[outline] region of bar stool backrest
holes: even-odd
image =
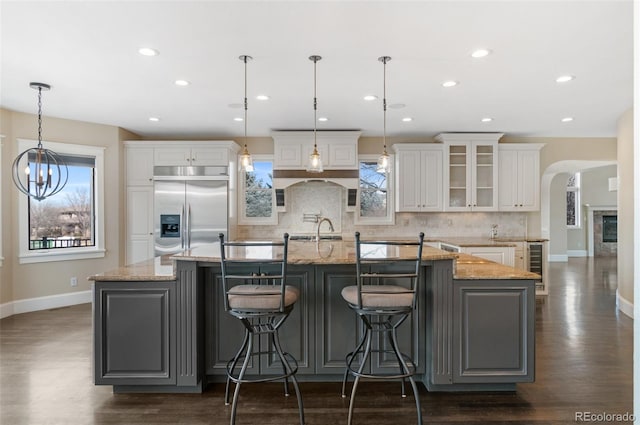
[[[278,296],[280,300],[278,309],[254,308],[242,308],[245,313],[253,312],[257,314],[272,312],[276,311],[281,313],[285,311],[285,294],[287,270],[287,261],[289,234],[285,232],[282,242],[270,241],[249,241],[245,242],[233,241],[225,241],[224,233],[219,233],[221,269],[225,311],[232,312],[229,301],[230,294],[235,297],[241,296],[256,297]],[[266,286],[259,291],[254,292],[233,290],[237,285],[255,285]]]
[[[382,295],[413,294],[412,310],[415,306],[421,267],[424,233],[420,232],[417,241],[394,241],[372,240],[361,240],[360,233],[355,232],[356,250],[357,296],[358,303],[356,307],[361,310],[367,310],[367,306],[363,306],[363,289],[367,295],[378,294]],[[404,290],[395,291],[391,294],[387,291],[376,292],[374,285],[390,285],[403,286]],[[372,308],[378,312],[386,308],[376,306]],[[391,306],[388,310],[395,310]]]

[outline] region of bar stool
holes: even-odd
[[[417,412],[417,424],[422,425],[422,417],[418,389],[414,379],[415,365],[409,356],[400,352],[397,340],[397,329],[414,311],[416,304],[417,285],[419,281],[424,233],[420,233],[416,242],[372,241],[361,241],[359,232],[355,232],[357,285],[344,287],[341,293],[342,297],[361,319],[364,326],[364,333],[355,350],[347,354],[345,371],[342,388],[342,397],[346,397],[346,387],[349,375],[355,376],[349,405],[348,424],[352,423],[356,391],[361,378],[380,379],[400,379],[402,383],[402,396],[406,398],[405,389],[405,378],[410,381],[414,394]],[[398,361],[399,370],[398,374],[365,372],[365,367],[372,353],[392,353]],[[391,349],[372,349],[372,338],[374,334],[385,334]],[[354,366],[354,359],[360,358],[359,366]]]
[[[289,397],[289,379],[291,379],[298,401],[300,424],[304,424],[303,402],[295,375],[298,369],[297,361],[291,354],[283,351],[279,340],[278,331],[289,315],[299,297],[299,290],[292,286],[286,285],[288,244],[289,235],[285,233],[282,242],[239,242],[225,241],[224,234],[220,233],[220,255],[225,311],[240,320],[245,328],[243,341],[236,355],[227,364],[227,382],[225,392],[225,404],[229,405],[230,388],[231,382],[235,383],[230,424],[235,425],[240,384],[284,380],[285,395]],[[247,378],[246,373],[251,358],[265,354],[272,355],[276,354],[282,365],[283,371],[282,375]],[[273,350],[254,350],[254,337],[266,333]],[[236,369],[241,364],[240,371]]]

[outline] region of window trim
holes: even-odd
[[[582,218],[581,195],[581,173],[579,172],[574,173],[577,186],[566,186],[566,193],[571,192],[575,192],[575,225],[566,224],[567,229],[582,229]],[[566,197],[565,200],[566,203]]]
[[[101,258],[105,257],[104,226],[105,219],[104,212],[104,147],[43,141],[45,147],[59,153],[69,155],[95,156],[95,180],[94,184],[95,196],[95,227],[94,232],[95,246],[87,247],[67,248],[63,250],[58,249],[29,251],[29,229],[27,205],[28,205],[27,195],[20,193],[18,201],[19,257],[19,264],[23,264]],[[24,139],[17,139],[19,152],[36,147],[38,143],[36,140]]]
[[[278,224],[278,215],[276,203],[275,187],[272,187],[272,213],[270,217],[246,217],[246,209],[245,194],[246,190],[244,172],[240,167],[238,173],[239,189],[238,204],[238,225],[274,225]],[[274,160],[274,155],[257,154],[259,155],[252,155],[252,160],[255,162],[272,162],[272,170],[273,172]]]
[[[354,224],[361,225],[395,225],[395,183],[395,156],[390,153],[389,164],[389,171],[387,174],[387,204],[388,208],[387,215],[383,217],[362,217],[360,213],[360,192],[361,190],[358,176],[358,193],[356,205],[354,213]],[[358,172],[360,169],[360,162],[377,162],[379,155],[371,154],[358,155]]]

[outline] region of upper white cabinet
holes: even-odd
[[[402,143],[391,146],[395,152],[396,166],[396,181],[395,185],[396,193],[396,212],[443,211],[443,146],[439,144],[430,144]]]
[[[125,154],[126,174],[125,179],[127,186],[148,186],[153,185],[154,148],[148,147],[127,146],[125,150]]]
[[[498,142],[503,133],[443,133],[436,136],[436,140],[443,142],[445,148],[444,183],[444,211],[498,211]]]
[[[317,149],[321,156],[324,169],[358,169],[357,143],[361,132],[357,131],[318,131],[316,138]],[[308,159],[313,150],[314,144],[313,131],[278,131],[271,133],[274,140],[274,169],[306,169]]]
[[[540,150],[545,144],[499,144],[499,211],[537,211],[540,207],[540,167],[539,162]]]
[[[190,145],[187,143],[180,143],[181,146],[168,146],[156,147],[154,150],[154,165],[167,166],[227,166],[229,163],[229,152],[227,148],[207,147],[196,145]]]

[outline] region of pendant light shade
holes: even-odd
[[[62,156],[53,151],[43,148],[42,143],[42,91],[51,89],[48,84],[35,82],[31,82],[29,87],[38,90],[38,144],[36,148],[29,148],[16,157],[12,166],[12,178],[17,189],[28,196],[39,201],[59,193],[66,185],[68,178],[68,169]]]
[[[383,63],[383,151],[378,159],[377,164],[377,172],[382,173],[388,173],[390,169],[390,159],[389,155],[387,151],[386,136],[386,113],[387,109],[386,96],[386,65],[392,58],[388,56],[382,56],[377,59]]]
[[[247,55],[242,55],[238,58],[244,63],[244,132],[244,146],[239,159],[239,164],[242,170],[246,172],[250,172],[254,171],[253,161],[247,147],[247,113],[248,109],[247,90],[247,62],[253,58]]]
[[[316,85],[317,80],[316,75],[316,67],[317,61],[322,60],[321,56],[316,55],[312,55],[308,59],[314,62],[314,96],[313,100],[314,116],[314,148],[309,158],[309,161],[306,172],[319,173],[323,172],[323,168],[322,159],[317,149],[317,108]]]

